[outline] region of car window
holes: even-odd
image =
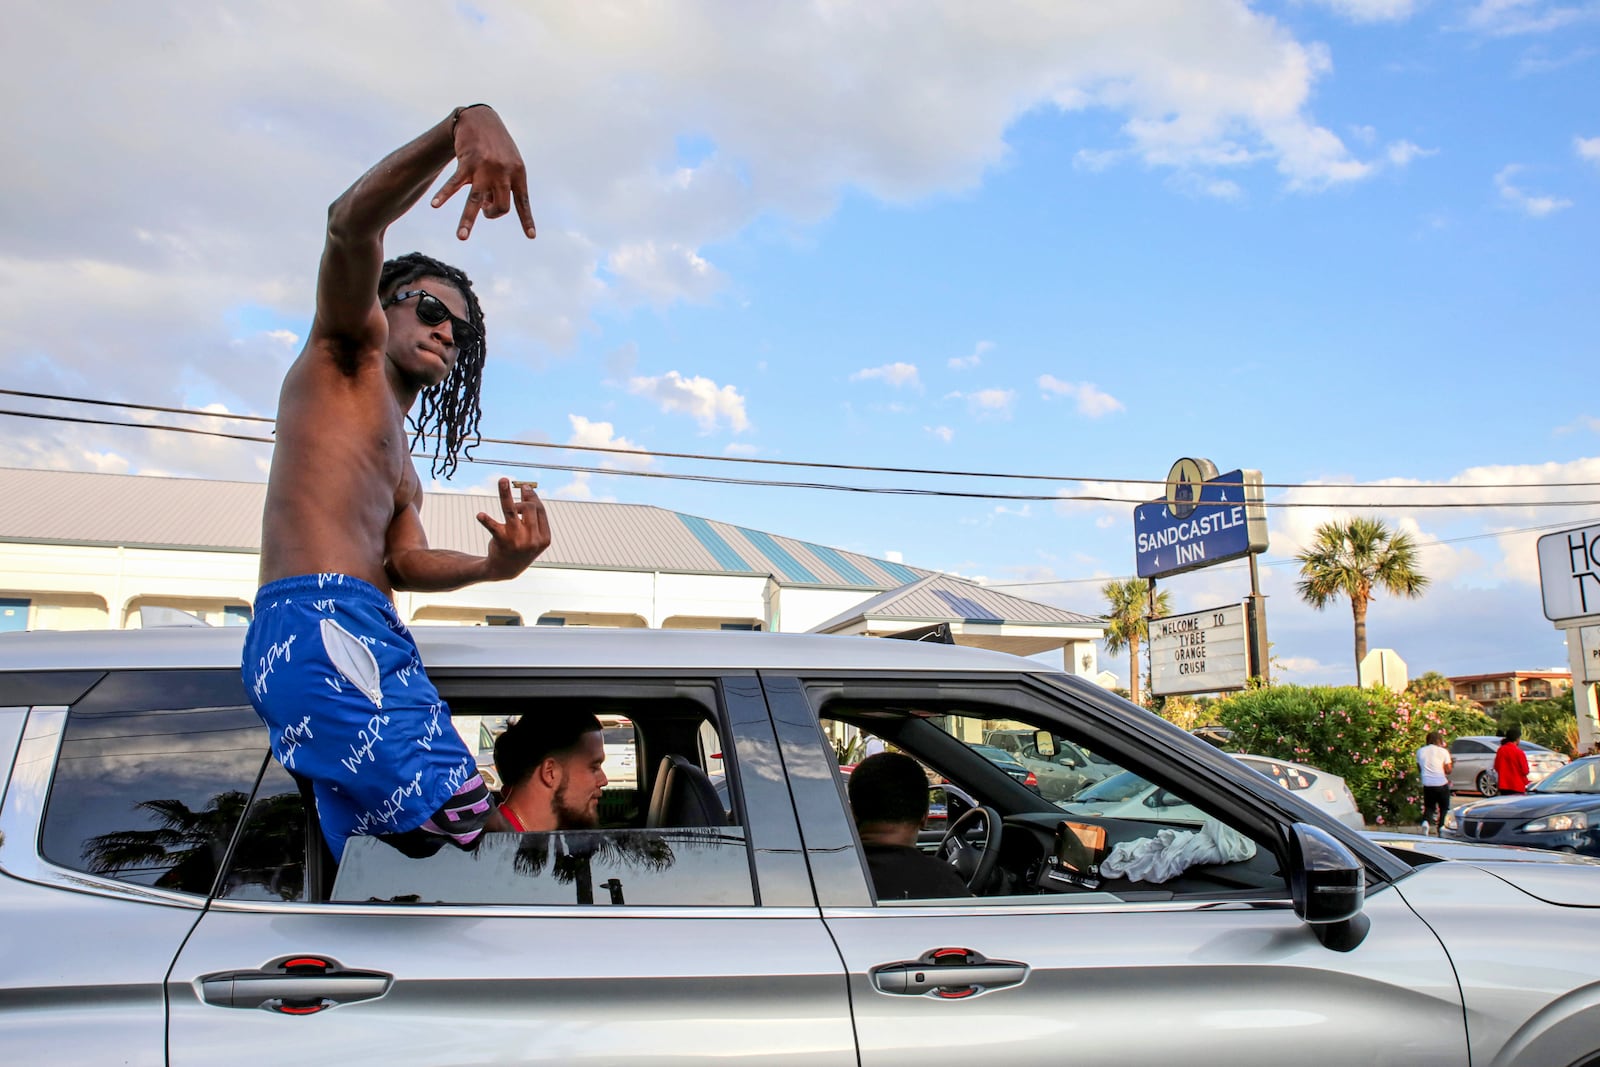
[[[62,867],[143,885],[203,896],[211,892],[224,856],[267,757],[267,731],[248,703],[238,673],[233,671],[119,672],[107,676],[69,710],[46,806],[41,836],[42,856]]]
[[[220,897],[238,900],[272,900],[301,901],[312,899],[306,879],[308,836],[306,800],[294,778],[275,760],[268,760],[244,821],[226,875],[216,892]]]
[[[1043,896],[1061,903],[1154,899],[1287,897],[1289,889],[1270,841],[1257,841],[1246,829],[1219,818],[1203,793],[1177,787],[1159,768],[1112,754],[1086,736],[1071,735],[1052,723],[1057,763],[1013,755],[1037,777],[1037,785],[1024,783],[995,752],[1000,736],[1031,736],[1042,724],[1014,719],[1012,710],[971,705],[919,707],[898,703],[853,702],[819,696],[825,732],[837,738],[862,723],[876,721],[896,748],[922,763],[935,786],[933,814],[916,841],[921,850],[937,857],[942,837],[954,822],[958,796],[997,810],[1003,825],[994,872],[969,898],[951,895],[879,902],[890,907],[961,903],[1040,903]],[[1047,771],[1062,775],[1057,796],[1043,791]],[[903,715],[900,725],[883,728],[884,715]],[[870,880],[876,858],[862,846]],[[969,834],[965,844],[982,847],[982,834]],[[947,782],[941,806],[939,785]]]
[[[1480,742],[1467,739],[1458,739],[1451,743],[1450,750],[1453,755],[1462,755],[1485,754],[1491,751],[1488,746]]]
[[[489,779],[500,781],[492,750],[498,735],[521,718],[575,705],[598,715],[608,752],[597,827],[546,833],[487,833],[472,853],[448,847],[427,858],[410,858],[376,838],[351,838],[337,866],[324,854],[319,885],[307,885],[306,822],[310,813],[294,780],[274,764],[264,775],[219,894],[236,900],[311,900],[340,903],[615,906],[750,905],[756,902],[750,846],[737,786],[737,764],[723,742],[715,687],[678,683],[671,699],[594,698],[563,693],[523,692],[515,696],[453,691],[446,680],[439,686],[457,720],[478,737],[479,761]],[[612,746],[623,736],[631,753],[652,753],[652,761],[639,761],[629,779],[612,778]]]

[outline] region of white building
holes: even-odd
[[[1005,594],[952,576],[651,506],[554,499],[545,501],[554,538],[548,551],[520,578],[443,593],[398,593],[396,609],[408,623],[479,625],[544,625],[809,631],[878,635],[944,623],[957,642],[1029,655],[1060,649],[1066,671],[1095,679],[1103,621]],[[264,484],[0,468],[0,629],[136,627],[173,608],[219,625],[247,623],[256,585]],[[421,512],[431,546],[478,554],[487,543],[477,513],[499,514],[497,496],[430,493]]]

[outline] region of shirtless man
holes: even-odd
[[[459,108],[366,173],[330,207],[309,340],[282,383],[263,525],[259,588],[241,670],[253,704],[268,725],[273,753],[287,769],[312,781],[323,832],[337,860],[350,836],[376,834],[411,855],[429,855],[446,842],[473,848],[492,815],[493,802],[391,602],[394,591],[440,591],[518,576],[551,542],[544,506],[527,485],[514,501],[508,479],[499,480],[501,520],[478,514],[491,539],[483,557],[429,548],[420,518],[421,482],[411,462],[407,419],[420,396],[420,410],[411,420],[419,443],[433,437],[434,472],[448,477],[463,445],[476,434],[484,337],[482,313],[465,274],[417,253],[384,262],[385,229],[410,209],[453,158],[458,168],[431,200],[437,209],[464,187],[469,190],[456,235],[465,241],[479,215],[498,218],[515,208],[527,237],[535,237],[523,162],[506,128],[488,105]]]

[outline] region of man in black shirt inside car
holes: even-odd
[[[915,848],[918,834],[929,813],[929,782],[921,766],[908,755],[884,752],[869,757],[856,766],[848,781],[849,799],[879,901],[972,896],[963,879],[951,865]]]

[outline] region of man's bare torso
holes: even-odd
[[[404,413],[388,381],[382,350],[365,357],[347,374],[329,354],[312,349],[325,342],[314,336],[285,378],[280,395],[273,460],[266,503],[260,569],[260,583],[306,574],[334,572],[359,578],[392,595],[392,586],[384,565],[389,530],[397,515],[420,501],[420,481],[410,458]]]

